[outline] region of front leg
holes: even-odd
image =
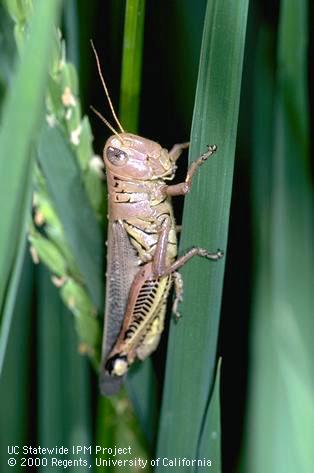
[[[169,156],[171,160],[171,161],[176,162],[177,160],[180,156],[183,150],[188,148],[189,146],[189,142],[184,142],[186,143],[175,144],[169,152]]]
[[[185,195],[190,191],[192,183],[192,178],[196,171],[209,157],[215,153],[217,149],[217,145],[208,146],[208,151],[202,154],[197,160],[193,162],[188,170],[186,178],[184,182],[177,184],[165,186],[163,189],[163,191],[166,195],[171,196]]]

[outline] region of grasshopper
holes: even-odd
[[[173,313],[178,317],[178,303],[182,300],[183,284],[178,269],[196,255],[215,261],[219,260],[224,254],[220,251],[211,254],[207,249],[194,247],[181,257],[177,258],[177,245],[176,228],[171,201],[172,197],[187,194],[191,187],[193,177],[198,168],[217,150],[216,145],[208,146],[208,150],[191,164],[184,182],[172,185],[166,184],[173,179],[177,167],[176,163],[183,150],[188,147],[188,143],[176,144],[169,152],[156,142],[137,135],[125,132],[116,115],[105,83],[103,79],[97,54],[92,43],[99,72],[113,116],[118,126],[119,132],[94,109],[93,109],[113,132],[104,147],[103,155],[107,176],[109,210],[108,219],[106,300],[100,381],[100,388],[103,395],[110,395],[117,392],[129,367],[137,359],[144,360],[157,348],[164,325],[167,300],[173,283],[175,288],[175,299],[173,305]]]

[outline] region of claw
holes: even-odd
[[[198,252],[199,256],[205,257],[209,257],[210,253],[205,249],[201,248],[199,248]]]
[[[222,252],[219,248],[216,253],[211,253],[205,249],[201,248],[200,248],[198,254],[209,259],[217,261],[217,260],[221,259],[224,255],[223,250]]]
[[[204,162],[205,161],[212,155],[217,151],[217,146],[215,145],[207,145],[207,152],[203,153],[203,155],[201,155],[200,160]]]
[[[224,257],[224,252],[222,250],[218,249],[216,253],[217,255],[217,259],[220,259]]]
[[[181,316],[180,312],[176,311],[176,313],[174,313],[174,319],[176,323],[183,317]]]
[[[219,248],[216,253],[209,253],[205,256],[208,258],[213,260],[217,260],[216,261],[222,258],[223,258],[224,254]]]
[[[210,151],[211,153],[212,154],[217,151],[217,145],[213,144],[215,145],[207,145],[209,153]]]

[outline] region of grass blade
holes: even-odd
[[[152,450],[155,444],[158,420],[157,399],[157,382],[151,360],[149,359],[138,365],[131,371],[127,378],[126,383],[127,390],[140,424],[145,435],[147,443],[151,450]]]
[[[277,62],[277,78],[275,92],[274,134],[270,221],[268,237],[271,244],[268,252],[263,254],[268,270],[268,281],[263,280],[262,296],[270,286],[270,296],[259,300],[255,311],[256,325],[265,329],[255,331],[255,344],[253,369],[257,386],[265,386],[260,392],[251,391],[249,423],[250,435],[248,471],[255,473],[270,470],[280,473],[304,472],[311,471],[313,460],[312,444],[314,419],[313,414],[313,376],[311,368],[313,357],[313,343],[312,339],[313,326],[312,263],[313,249],[311,240],[313,223],[312,194],[308,161],[309,155],[309,140],[307,80],[308,2],[304,0],[297,4],[290,0],[282,0],[280,11]]]
[[[11,19],[3,4],[0,4],[0,43],[1,47],[0,64],[0,112],[2,115],[2,108],[3,100],[8,89],[8,85],[12,77],[14,61],[16,56],[16,51]]]
[[[313,344],[310,339],[312,330],[312,297],[311,290],[313,275],[311,265],[312,199],[308,166],[309,146],[307,95],[307,1],[296,4],[286,0],[281,2],[277,62],[277,79],[274,93],[275,101],[274,113],[268,112],[268,116],[255,123],[256,136],[273,144],[272,162],[263,161],[270,170],[272,174],[255,176],[261,192],[260,179],[267,194],[271,196],[267,205],[260,198],[255,200],[256,221],[264,219],[266,226],[256,225],[260,244],[260,252],[257,264],[259,283],[254,306],[254,324],[249,406],[246,465],[247,471],[257,473],[270,469],[280,472],[310,471],[313,460],[311,441],[313,437],[313,379],[310,367],[313,356]],[[262,158],[261,150],[265,142],[255,139],[255,162]],[[270,127],[268,137],[262,137],[259,127],[261,121]],[[259,103],[265,105],[265,93]],[[272,122],[276,123],[271,136]],[[262,115],[263,108],[255,111]]]
[[[207,143],[218,144],[218,154],[206,163],[195,180],[192,190],[186,201],[184,212],[183,225],[184,230],[180,247],[185,250],[193,245],[205,247],[215,250],[219,247],[226,249],[228,225],[240,91],[248,4],[247,0],[236,2],[229,0],[220,1],[210,0],[207,5],[191,138],[190,159],[194,159],[205,151]],[[189,263],[182,272],[184,281],[184,302],[180,308],[184,318],[180,323],[171,325],[162,413],[160,426],[158,456],[163,457],[183,457],[196,458],[199,438],[210,393],[213,385],[224,266],[222,261],[211,265],[208,261],[196,260]],[[191,412],[193,405],[193,417],[187,416],[187,412]]]
[[[201,459],[206,458],[211,459],[211,470],[215,473],[221,473],[221,451],[220,404],[220,385],[221,363],[221,359],[220,359],[217,367],[214,387],[210,402],[204,420],[204,427],[200,438],[199,447],[197,458]],[[204,471],[204,466],[199,466],[195,471]]]
[[[72,451],[72,445],[90,445],[92,436],[91,428],[90,395],[90,383],[87,362],[78,352],[77,345],[77,337],[73,326],[71,313],[64,306],[57,289],[53,285],[47,272],[42,266],[39,272],[38,289],[38,379],[39,443],[43,445],[63,445]],[[58,467],[51,467],[51,471],[63,471],[64,467]],[[85,460],[90,460],[89,456],[85,456]],[[87,466],[83,471],[89,471]],[[41,471],[47,470],[44,466]],[[73,454],[73,459],[78,457]]]
[[[76,69],[79,69],[80,57],[79,58],[78,42],[79,44],[78,37],[79,33],[78,28],[78,6],[76,0],[67,0],[64,4],[64,17],[66,36],[67,48],[67,52],[68,60],[75,65]]]
[[[265,452],[270,452],[272,441],[271,436],[264,433],[268,431],[268,410],[273,401],[270,386],[272,386],[272,355],[269,349],[269,328],[272,320],[271,305],[272,289],[269,256],[271,249],[270,231],[271,227],[270,210],[271,206],[272,172],[272,153],[265,153],[265,143],[273,144],[274,114],[274,34],[268,29],[262,27],[258,37],[254,78],[253,152],[252,169],[252,213],[255,261],[254,259],[255,272],[252,311],[251,346],[252,360],[249,370],[249,377],[248,414],[245,432],[243,453],[244,457],[244,471],[256,473],[272,467],[272,461],[269,457],[265,458]]]
[[[142,54],[144,30],[145,6],[145,0],[127,0],[126,7],[123,46],[122,71],[120,103],[120,120],[127,131],[136,133],[138,129],[138,120],[140,99],[141,81]]]
[[[27,174],[25,177],[26,181],[27,193],[25,197],[24,205],[21,209],[22,216],[21,227],[21,231],[18,244],[16,249],[17,253],[13,263],[13,266],[8,283],[5,300],[3,306],[1,322],[0,343],[0,378],[2,374],[2,370],[6,354],[7,346],[9,338],[12,321],[15,311],[16,300],[23,263],[25,257],[26,241],[26,235],[29,222],[29,213],[31,206],[31,189],[30,185],[33,167],[31,164]]]
[[[31,422],[29,403],[31,392],[31,385],[29,377],[30,369],[30,351],[32,340],[31,324],[32,312],[33,276],[33,266],[29,256],[23,252],[23,266],[15,301],[11,327],[3,370],[0,380],[0,463],[4,472],[7,464],[8,456],[7,449],[9,445],[27,445],[29,438],[29,430]],[[16,471],[22,471],[26,468],[15,466]]]

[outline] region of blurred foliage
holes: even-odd
[[[141,0],[100,1],[60,0],[60,21],[56,21],[59,1],[5,0],[0,4],[0,170],[2,211],[0,224],[1,318],[0,349],[0,469],[6,472],[8,444],[132,446],[132,455],[146,459],[162,456],[211,457],[213,471],[228,473],[291,472],[309,473],[313,460],[313,379],[310,366],[313,359],[313,298],[310,290],[313,279],[313,193],[311,177],[309,130],[313,115],[313,95],[308,98],[309,45],[313,45],[312,8],[306,0],[250,1],[243,69],[242,59],[248,2],[224,0],[180,0],[153,2]],[[220,267],[197,260],[184,267],[185,299],[181,309],[183,319],[166,330],[158,350],[148,362],[135,366],[127,380],[127,390],[112,399],[99,399],[95,374],[99,359],[104,293],[104,246],[106,227],[106,192],[102,162],[98,155],[110,133],[96,117],[85,115],[90,102],[109,119],[110,113],[89,45],[90,36],[95,42],[112,100],[125,128],[157,141],[167,148],[189,139],[194,106],[190,159],[194,159],[209,142],[218,144],[218,153],[200,170],[184,210],[181,252],[194,244],[227,251]],[[174,212],[180,224],[183,203],[176,199]],[[85,471],[126,471],[111,465]],[[26,232],[33,260],[44,264],[33,266],[26,251]],[[183,157],[178,170],[178,182],[186,177]],[[171,467],[172,471],[199,471],[190,467]],[[240,117],[238,122],[238,104],[241,83]],[[29,217],[33,190],[32,223]],[[232,183],[234,150],[236,157]],[[139,421],[134,417],[131,401]]]
[[[59,2],[46,8],[38,4],[35,13],[31,15],[32,10],[27,2],[20,7],[22,19],[24,11],[30,11],[30,22],[27,29],[24,24],[14,30],[20,50],[20,59],[17,66],[17,70],[4,101],[2,126],[0,132],[0,176],[1,182],[0,191],[2,201],[7,203],[3,206],[0,230],[0,269],[1,273],[0,288],[0,304],[2,316],[2,328],[0,336],[0,374],[2,369],[15,301],[24,253],[25,243],[25,230],[27,225],[32,186],[32,178],[35,154],[34,149],[34,140],[39,131],[45,85],[47,78],[47,66],[52,53],[52,32],[58,13]],[[22,29],[27,37],[25,44],[21,44]],[[16,14],[15,3],[9,3],[12,10]],[[8,159],[12,154],[14,149],[14,159]],[[38,37],[42,37],[38,48]],[[18,130],[16,136],[13,130]]]
[[[102,181],[102,164],[100,158],[93,155],[91,130],[87,117],[82,119],[78,94],[78,80],[74,66],[66,61],[65,43],[61,40],[61,33],[55,29],[53,36],[53,56],[49,66],[49,76],[47,87],[45,118],[47,125],[43,126],[38,146],[38,167],[35,174],[35,190],[33,202],[34,212],[34,222],[30,231],[31,254],[35,263],[44,262],[52,272],[55,285],[60,288],[62,298],[75,317],[77,331],[82,342],[81,351],[86,353],[97,363],[99,347],[100,329],[96,319],[97,310],[102,307],[102,237],[95,218],[101,220],[104,211]],[[32,9],[32,1],[21,2],[7,1],[8,9],[15,23],[14,31],[17,44],[21,50],[28,31],[28,24]],[[74,202],[68,213],[65,203],[70,205]],[[90,234],[90,245],[86,243]],[[62,181],[65,189],[62,194]],[[55,161],[55,156],[59,156],[59,160]]]
[[[251,473],[273,470],[277,472],[309,472],[312,468],[314,458],[312,444],[314,432],[313,399],[313,371],[310,366],[313,359],[313,344],[309,335],[313,330],[313,240],[313,213],[309,166],[309,112],[307,86],[308,6],[306,0],[297,4],[290,0],[283,0],[281,4],[276,54],[272,59],[272,34],[267,30],[262,30],[259,41],[255,94],[256,102],[254,141],[255,148],[253,181],[256,246],[256,281],[253,311],[253,335],[251,345],[252,361],[251,366],[252,374],[250,379],[246,465],[247,471]],[[277,58],[277,67],[274,80],[270,65],[273,58]],[[265,156],[265,142],[268,143],[269,156]],[[261,77],[263,81],[263,95],[261,96]],[[266,199],[260,197],[266,194]]]

